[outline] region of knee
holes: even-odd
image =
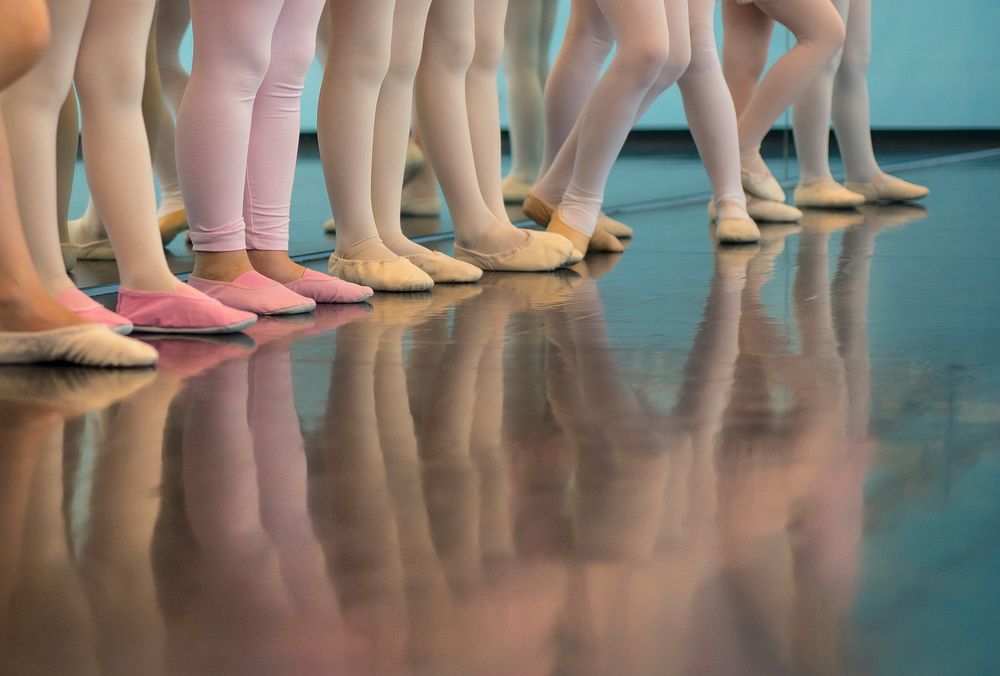
[[[315,39],[307,39],[281,49],[280,53],[273,53],[266,71],[266,79],[270,80],[272,75],[280,79],[282,83],[300,90],[304,85],[307,72],[315,56]]]
[[[817,22],[814,33],[799,39],[817,46],[832,60],[843,47],[846,39],[846,30],[844,22],[831,6],[831,10],[822,22]]]
[[[112,58],[99,47],[81,49],[77,63],[74,80],[81,106],[85,108],[89,104],[119,104],[140,106],[142,98],[146,69],[144,54],[132,55],[132,58]]]
[[[466,74],[471,67],[476,51],[476,40],[473,32],[436,36],[432,35],[430,40],[425,41],[424,52],[421,63],[451,74]]]
[[[491,71],[495,73],[498,69],[503,59],[504,43],[502,32],[491,26],[489,30],[477,30],[473,57],[471,67],[481,71]]]
[[[665,67],[668,62],[670,56],[667,36],[659,36],[627,44],[619,44],[612,66],[617,68],[619,72],[630,79],[639,87],[650,87],[663,77]]]
[[[44,2],[30,2],[16,14],[6,28],[0,31],[0,90],[25,74],[43,57],[49,46],[51,37],[49,20]]]
[[[659,86],[661,92],[673,85],[690,67],[692,62],[692,47],[689,41],[671,41],[667,60],[664,65],[659,78]]]
[[[857,48],[845,46],[843,50],[838,71],[838,77],[846,77],[854,79],[866,77],[870,63],[871,57],[871,50],[870,45],[865,45]]]

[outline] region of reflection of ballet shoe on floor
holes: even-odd
[[[455,244],[456,258],[476,266],[483,270],[519,272],[546,272],[561,267],[569,260],[573,251],[573,245],[564,237],[549,233],[524,230],[525,237],[522,243],[508,250],[497,253],[485,253]],[[499,222],[495,222],[488,227],[495,227]]]
[[[852,227],[864,222],[864,215],[856,209],[850,210],[811,210],[804,212],[801,223],[803,232],[831,232]]]
[[[152,370],[132,370],[96,369],[73,366],[8,366],[0,368],[0,400],[38,405],[65,416],[77,416],[89,411],[102,409],[136,392],[155,380],[156,372]]]
[[[573,290],[585,281],[585,277],[575,270],[563,268],[548,274],[540,275],[509,275],[497,274],[489,276],[487,286],[504,290],[517,296],[514,309],[534,308],[539,310],[554,307],[566,301],[571,297]],[[607,257],[613,260],[620,260],[619,258]]]
[[[509,175],[503,179],[501,187],[505,203],[512,204],[522,204],[528,196],[533,184],[533,183],[523,180],[513,175]]]
[[[252,337],[242,334],[213,335],[149,336],[143,339],[157,348],[161,356],[157,370],[182,378],[190,378],[229,360],[249,358],[257,348],[257,344]]]
[[[777,255],[784,251],[786,238],[792,235],[799,233],[802,229],[800,225],[780,224],[774,224],[762,228],[760,242],[762,254],[773,255]]]
[[[591,256],[571,269],[579,273],[586,279],[598,280],[609,272],[621,262],[623,258],[619,256]]]
[[[402,217],[421,218],[431,218],[440,216],[442,205],[439,197],[436,195],[432,197],[416,198],[407,199],[402,202],[400,213]]]
[[[871,181],[865,182],[846,182],[845,187],[864,196],[866,203],[889,202],[902,202],[922,199],[928,195],[930,191],[927,187],[912,183],[891,175],[882,173]]]
[[[887,228],[898,227],[919,219],[927,218],[928,210],[922,205],[906,203],[888,203],[876,205],[868,205],[861,207],[860,211],[864,215],[866,224],[881,228]]]
[[[188,222],[185,208],[181,208],[172,212],[159,217],[158,221],[161,240],[164,246],[169,245],[177,235],[188,229]]]
[[[355,304],[336,304],[320,305],[310,316],[315,319],[305,330],[305,335],[310,336],[319,334],[342,327],[353,322],[361,320],[369,316],[372,311],[372,306],[367,303],[359,303]]]
[[[472,283],[478,281],[483,274],[481,269],[469,263],[451,257],[439,251],[428,251],[430,252],[408,255],[403,257],[425,273],[437,284],[451,284]]]
[[[99,324],[82,324],[68,327],[32,332],[0,332],[0,364],[24,364],[54,362],[66,362],[82,366],[117,368],[142,368],[154,365],[157,360],[156,350],[141,342],[122,336]]]

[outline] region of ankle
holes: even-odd
[[[288,283],[300,279],[304,273],[305,268],[291,260],[286,250],[248,250],[247,254],[250,263],[255,270],[269,278],[282,283]]]
[[[196,252],[194,267],[192,274],[197,277],[214,281],[230,282],[243,273],[254,270],[246,251],[241,249],[240,251],[217,252]]]
[[[383,244],[394,253],[399,256],[406,256],[426,254],[430,252],[428,249],[408,239],[402,232],[394,235],[389,235],[382,238]]]

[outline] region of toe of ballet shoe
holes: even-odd
[[[331,218],[324,222],[323,227],[324,233],[329,234],[336,234],[336,222],[334,218]]]
[[[61,243],[61,252],[64,265],[66,272],[71,272],[75,267],[77,260],[77,245],[70,243]]]
[[[801,184],[796,187],[793,196],[795,206],[801,208],[840,209],[851,209],[864,204],[866,197],[861,194],[852,191],[832,180],[820,180],[807,184]]]
[[[780,202],[786,201],[786,194],[778,182],[772,174],[758,174],[745,170],[741,170],[741,178],[744,189],[747,193],[762,199]]]
[[[922,199],[928,196],[930,192],[929,188],[889,175],[882,175],[871,181],[862,183],[858,182],[849,182],[844,184],[846,188],[864,196],[866,203],[891,202],[904,202]]]
[[[584,260],[585,254],[574,247],[572,251],[570,256],[563,265],[567,267],[573,266],[578,264]]]
[[[609,233],[619,240],[632,238],[634,233],[633,228],[601,212],[598,219],[598,227]]]
[[[756,243],[760,238],[761,234],[757,225],[753,220],[744,218],[722,218],[716,222],[716,239],[721,244],[747,244]]]
[[[590,240],[588,252],[609,253],[622,253],[624,250],[624,245],[614,236],[606,230],[599,224]]]
[[[550,221],[554,210],[553,206],[549,204],[535,195],[529,192],[526,196],[521,207],[523,213],[531,220],[542,227],[546,227]]]
[[[416,254],[405,256],[407,260],[427,274],[436,283],[448,284],[477,282],[483,275],[482,269],[464,261],[458,260],[435,250],[434,252]]]
[[[285,286],[301,296],[312,299],[318,303],[359,303],[369,299],[374,295],[374,290],[369,286],[358,284],[312,270],[307,269],[301,279],[284,284]]]
[[[229,306],[207,293],[187,284],[180,283],[173,290],[152,292],[131,290],[124,287],[119,288],[117,312],[134,323],[136,332],[163,333],[219,334],[240,332],[257,322],[256,314]]]
[[[759,223],[763,222],[774,223],[787,223],[796,222],[802,219],[803,215],[802,211],[797,208],[784,203],[770,200],[755,199],[749,201],[747,207],[748,213],[753,220]]]
[[[159,217],[159,228],[162,244],[165,246],[169,245],[180,233],[188,229],[188,223],[186,210],[182,208]]]
[[[428,291],[434,287],[434,281],[430,276],[403,257],[388,261],[379,261],[346,259],[334,254],[329,258],[328,269],[330,274],[341,279],[357,284],[369,287],[375,291],[392,292],[419,292]]]
[[[77,245],[76,260],[102,261],[116,261],[116,255],[112,246],[108,239],[94,241]]]
[[[316,302],[293,291],[282,284],[255,271],[251,270],[243,273],[230,282],[225,282],[201,278],[194,275],[189,276],[188,283],[191,287],[233,309],[257,315],[273,315],[296,314],[310,312],[316,308]]]
[[[541,272],[554,270],[566,264],[573,251],[573,245],[564,237],[550,233],[525,230],[525,239],[521,244],[509,250],[497,253],[484,253],[455,244],[456,258],[476,266],[483,270],[518,272]]]
[[[407,200],[401,203],[401,216],[419,218],[428,218],[440,216],[442,206],[439,198],[435,196],[432,198],[423,198]]]
[[[55,362],[66,362],[84,366],[119,368],[137,368],[154,366],[158,356],[155,349],[139,341],[122,336],[99,324],[82,324],[69,327],[35,332],[0,332],[0,364],[21,364]]]
[[[501,186],[503,196],[505,203],[512,204],[522,204],[528,196],[533,185],[531,182],[525,181],[515,176],[511,175],[504,179]]]
[[[61,305],[86,321],[105,326],[114,332],[123,335],[127,335],[133,331],[134,327],[132,322],[126,318],[106,308],[75,287],[69,287],[54,295],[55,300]]]

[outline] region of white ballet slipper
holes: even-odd
[[[484,253],[455,244],[456,258],[476,266],[484,270],[522,272],[540,272],[554,270],[566,264],[573,253],[573,245],[563,236],[549,233],[525,230],[525,240],[517,246],[504,252],[494,253]]]
[[[743,188],[748,195],[752,195],[759,198],[783,203],[786,199],[786,194],[772,174],[757,174],[741,168],[741,176]]]
[[[748,244],[757,242],[760,237],[760,231],[757,225],[752,219],[746,218],[724,218],[716,220],[716,239],[721,244]]]
[[[513,175],[508,175],[503,181],[501,187],[503,196],[505,203],[514,204],[521,204],[528,196],[530,191],[533,186],[531,182],[525,181]]]
[[[434,197],[417,198],[406,200],[401,203],[401,216],[408,217],[427,218],[440,216],[442,205],[439,197],[435,195]]]
[[[846,182],[845,186],[852,191],[864,196],[866,203],[887,202],[902,202],[918,200],[928,196],[930,191],[927,187],[905,181],[897,177],[886,174],[881,174],[870,182]]]
[[[110,367],[146,367],[154,365],[157,360],[157,353],[155,349],[139,341],[119,335],[103,325],[93,324],[82,324],[62,328],[33,332],[0,332],[0,364],[24,364],[62,361],[85,366]]]
[[[801,184],[796,187],[793,198],[796,208],[851,209],[862,205],[866,199],[864,195],[850,190],[841,185],[831,178],[823,178],[806,184]]]
[[[336,223],[334,218],[331,218],[324,222],[323,227],[324,233],[329,234],[336,234]]]
[[[802,211],[790,205],[780,202],[751,198],[747,202],[747,209],[749,216],[758,223],[783,223],[798,222],[803,216]]]
[[[436,283],[470,283],[478,281],[482,277],[483,271],[474,265],[456,259],[436,251],[426,253],[412,254],[403,257],[428,275]]]
[[[430,276],[407,259],[402,257],[386,261],[345,259],[335,253],[330,256],[328,270],[331,275],[356,284],[367,286],[377,291],[396,292],[417,292],[428,291],[434,287],[434,281]]]
[[[69,220],[67,225],[70,241],[76,248],[76,261],[87,260],[112,261],[117,260],[109,239],[90,240],[82,231],[83,227],[83,219]]]

